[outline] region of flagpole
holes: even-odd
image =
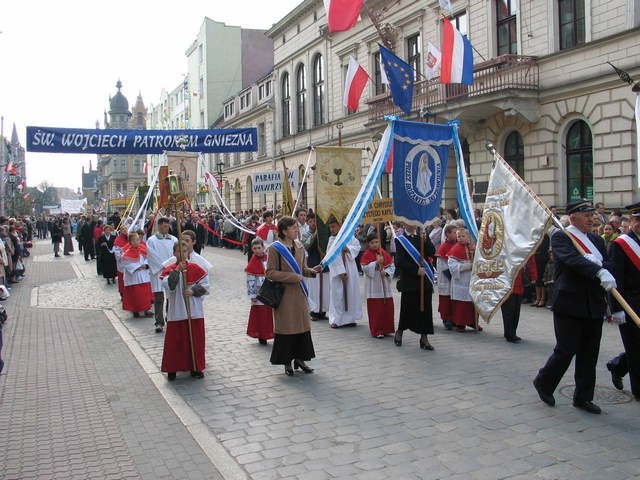
[[[576,249],[581,255],[585,255],[586,253],[582,247],[573,236],[569,233],[565,227],[546,206],[511,167],[500,155],[491,143],[487,143],[486,148],[494,157],[494,161],[496,160],[503,162],[504,166],[517,178],[523,188],[525,188],[545,211],[553,222],[561,231],[567,235]],[[629,317],[640,327],[640,317],[636,314],[628,303],[621,295],[615,286],[609,291],[618,302]]]

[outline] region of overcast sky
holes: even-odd
[[[97,120],[103,127],[103,112],[108,109],[108,98],[117,92],[115,85],[119,78],[123,83],[122,91],[132,107],[140,92],[146,105],[159,103],[161,89],[171,90],[181,82],[187,70],[185,52],[195,39],[205,16],[228,25],[267,29],[298,5],[303,0],[182,0],[139,0],[99,2],[72,0],[22,0],[5,2],[0,11],[0,56],[2,63],[0,81],[0,114],[4,119],[4,135],[10,138],[14,122],[21,144],[26,145],[26,126],[40,126],[78,128],[94,128]],[[35,186],[45,180],[57,187],[69,187],[75,190],[81,186],[81,171],[83,164],[87,170],[91,159],[95,168],[96,156],[32,153],[26,152],[28,186]]]

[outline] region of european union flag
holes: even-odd
[[[439,215],[440,207],[449,151],[454,141],[454,131],[451,125],[440,125],[396,120],[394,127],[393,194],[393,201],[394,213],[397,220],[418,226],[422,226]]]
[[[381,58],[389,83],[393,102],[401,108],[407,114],[411,112],[414,78],[412,67],[383,46],[379,44]]]

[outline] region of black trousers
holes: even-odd
[[[607,363],[608,366],[616,376],[622,377],[629,373],[632,394],[637,397],[640,396],[640,329],[632,320],[628,319],[626,324],[619,325],[619,329],[625,352],[619,355]]]
[[[516,332],[519,322],[523,294],[514,294],[512,293],[508,299],[501,305],[501,309],[504,329],[504,337],[508,339],[512,339],[516,337]]]
[[[539,388],[546,394],[553,394],[575,355],[575,367],[574,378],[576,386],[574,392],[574,401],[593,401],[596,376],[596,368],[602,331],[603,319],[592,319],[571,317],[554,313],[554,327],[557,343],[551,355],[536,377],[536,382]]]

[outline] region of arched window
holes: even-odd
[[[589,126],[583,121],[577,121],[570,128],[566,137],[566,163],[567,191],[568,201],[576,200],[582,198],[593,200],[593,162],[592,135]]]
[[[521,135],[516,130],[508,135],[505,144],[505,159],[510,166],[516,171],[520,177],[524,178],[524,147]]]
[[[324,69],[322,56],[321,54],[317,54],[314,59],[313,66],[313,90],[314,122],[314,126],[318,126],[324,124]]]
[[[284,73],[282,78],[281,87],[282,109],[282,136],[285,137],[289,136],[291,133],[291,108],[290,85],[289,73]]]
[[[296,94],[297,128],[298,133],[306,129],[306,76],[305,65],[300,64],[296,72]]]

